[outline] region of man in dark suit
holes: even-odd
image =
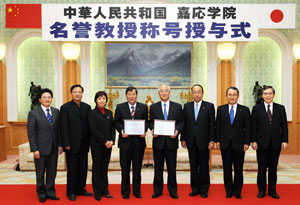
[[[265,103],[254,105],[252,112],[252,129],[253,141],[252,146],[254,150],[257,150],[257,156],[258,168],[257,183],[259,192],[257,196],[259,198],[265,197],[266,193],[266,170],[268,167],[268,194],[275,199],[279,199],[279,196],[276,191],[277,175],[277,170],[278,160],[280,155],[280,151],[286,149],[288,146],[288,130],[286,112],[284,106],[273,102],[275,94],[275,89],[271,86],[264,86],[263,88],[262,97]]]
[[[226,95],[228,104],[223,105],[218,107],[217,111],[216,128],[216,136],[217,148],[221,148],[221,152],[223,164],[224,179],[224,183],[226,191],[226,198],[231,198],[233,194],[238,199],[242,198],[241,194],[243,183],[243,168],[245,152],[248,150],[250,144],[251,138],[251,125],[250,112],[248,107],[241,105],[237,103],[239,96],[239,90],[235,87],[229,87],[226,91]],[[234,181],[232,178],[232,163],[234,166]]]
[[[63,151],[61,145],[61,139],[59,133],[59,110],[53,107],[50,107],[52,102],[53,94],[51,90],[47,88],[40,90],[39,100],[41,104],[41,106],[29,112],[28,117],[27,126],[27,130],[31,153],[32,151],[34,155],[34,160],[36,172],[36,184],[38,197],[40,202],[45,202],[47,199],[58,200],[60,199],[56,196],[55,185],[55,181],[57,170],[57,166],[58,152],[60,155]],[[45,171],[46,173],[46,183],[45,180]]]
[[[200,194],[202,198],[206,198],[210,186],[209,163],[209,149],[212,149],[214,145],[215,135],[215,110],[213,104],[202,100],[203,95],[204,93],[203,88],[200,84],[196,84],[191,88],[194,101],[185,104],[183,109],[184,123],[184,127],[183,131],[181,135],[181,144],[183,148],[188,148],[189,155],[191,176],[190,180],[192,192],[188,195],[193,196]]]
[[[141,103],[137,102],[138,92],[135,87],[128,87],[126,90],[126,94],[127,102],[122,103],[117,105],[115,113],[115,127],[119,133],[118,147],[120,148],[120,162],[122,174],[121,187],[121,192],[124,199],[129,199],[130,189],[130,168],[132,162],[133,176],[132,185],[133,193],[136,198],[142,198],[141,191],[141,171],[145,148],[146,147],[145,134],[139,135],[128,135],[124,133],[124,119],[141,120],[146,120],[145,129],[145,133],[148,128],[147,124],[148,118],[148,110],[146,105]]]
[[[156,198],[162,195],[163,189],[163,180],[164,160],[166,160],[168,175],[168,179],[167,184],[170,196],[175,199],[178,199],[177,189],[176,170],[176,166],[178,143],[178,136],[181,132],[183,128],[183,120],[182,107],[180,104],[173,102],[169,100],[170,94],[170,88],[164,84],[159,87],[158,91],[161,101],[160,101],[150,106],[150,121],[149,126],[153,134],[154,122],[155,119],[166,120],[175,120],[175,133],[171,136],[167,136],[153,135],[153,141],[152,148],[153,146],[154,166],[155,170],[153,183],[154,189],[154,193],[151,198]]]
[[[89,145],[90,135],[88,119],[89,113],[91,110],[91,106],[81,101],[84,90],[81,85],[76,84],[71,87],[70,91],[73,99],[69,102],[61,106],[61,130],[63,145],[64,149],[66,153],[67,165],[67,195],[70,201],[76,201],[76,195],[91,196],[93,194],[85,190],[87,174]]]

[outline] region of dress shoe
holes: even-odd
[[[280,198],[278,194],[276,193],[268,193],[268,195],[275,199],[279,199]]]
[[[71,201],[75,201],[76,199],[76,195],[74,194],[70,194],[69,196],[68,194],[68,199]]]
[[[154,193],[152,196],[152,198],[157,198],[161,196],[163,194],[158,194]]]
[[[85,190],[83,190],[83,191],[77,194],[77,195],[84,196],[93,196],[93,194],[92,193]]]
[[[129,194],[122,194],[123,199],[129,199]]]
[[[46,200],[46,198],[39,198],[39,202],[44,203]]]
[[[95,200],[100,201],[101,200],[101,196],[100,195],[96,195],[95,198]]]
[[[239,194],[235,194],[236,199],[242,199],[242,196]]]
[[[101,194],[107,198],[113,198],[115,197],[109,194]]]
[[[231,193],[227,193],[226,196],[226,198],[230,198],[234,195]]]
[[[142,198],[142,195],[139,193],[133,195],[137,198]]]
[[[191,192],[190,191],[189,196],[193,197],[198,195],[198,193],[196,192]]]
[[[56,200],[60,200],[60,198],[56,196],[46,196],[46,199]]]
[[[171,194],[170,196],[172,197],[170,198],[177,199],[179,198],[177,194]]]
[[[264,198],[266,194],[263,192],[259,192],[257,196],[259,198]]]
[[[201,195],[202,198],[207,198],[208,196],[208,194],[206,193],[204,193],[202,194]]]

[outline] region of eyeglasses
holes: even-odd
[[[273,92],[264,92],[263,95],[273,95]]]

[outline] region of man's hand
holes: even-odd
[[[181,145],[185,150],[187,148],[186,143],[187,142],[183,140],[182,142],[181,140]]]
[[[105,144],[105,145],[107,149],[111,149],[113,145],[113,141],[107,141]]]
[[[154,135],[154,130],[153,129],[151,130],[152,136],[155,137],[153,138],[158,137],[158,135]]]
[[[38,151],[36,151],[32,154],[34,154],[34,158],[36,159],[40,159],[40,152]]]
[[[253,150],[257,150],[257,143],[255,142],[252,143],[252,148]]]
[[[284,150],[288,148],[288,143],[284,142],[283,142],[281,146],[281,149]]]
[[[220,149],[220,142],[217,142],[216,144],[216,148],[219,149]]]
[[[210,141],[208,147],[208,149],[213,149],[214,147],[214,142],[212,141]]]
[[[63,148],[61,147],[59,147],[59,155],[63,153]]]
[[[245,152],[249,149],[249,145],[245,144],[244,145],[244,152]]]
[[[123,132],[123,129],[121,132],[123,138],[128,138],[128,135]]]
[[[70,146],[66,146],[65,149],[69,151],[70,150]]]
[[[170,138],[176,138],[178,134],[178,131],[176,129],[175,132],[173,136],[170,136]]]
[[[144,134],[140,135],[141,138],[145,138],[146,134],[145,132]]]

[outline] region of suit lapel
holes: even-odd
[[[223,112],[225,112],[224,115],[226,119],[226,120],[229,124],[230,125],[231,125],[230,120],[230,111],[229,104],[226,104],[224,107]]]
[[[135,113],[134,114],[134,118],[136,118],[136,117],[140,111],[140,107],[139,103],[136,103]]]
[[[195,121],[198,121],[199,117],[202,112],[204,112],[205,108],[206,109],[205,103],[202,99],[201,107],[200,105],[199,111],[197,115],[197,120]],[[193,113],[195,113],[194,107],[194,103],[193,106]]]
[[[272,116],[272,120],[273,122],[276,117],[278,113],[278,107],[273,101],[273,109]]]
[[[50,125],[46,116],[42,108],[40,107],[39,106],[38,111],[40,116],[47,125],[49,128],[50,126]],[[53,112],[52,113],[53,115]]]
[[[266,109],[265,110],[265,105],[263,102],[261,105],[260,103],[261,114],[262,112],[264,116],[266,121],[269,122],[269,120]],[[274,106],[273,107],[273,112],[274,110]],[[274,103],[272,104],[274,105]]]
[[[174,105],[170,100],[169,107],[168,116],[168,120],[173,119],[172,116],[173,118],[174,109]]]
[[[234,125],[236,121],[237,121],[239,117],[241,112],[242,112],[241,106],[238,104],[237,105],[236,112],[234,118],[233,124],[231,125]]]

